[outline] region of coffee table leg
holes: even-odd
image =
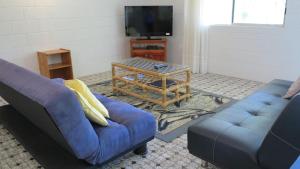
[[[167,106],[166,104],[167,100],[167,80],[166,76],[163,76],[162,79],[162,103],[164,110]]]
[[[190,86],[191,80],[191,72],[189,69],[186,73],[186,79],[187,77],[186,81],[187,83],[186,90],[186,94],[190,95],[191,98],[191,90]],[[186,100],[190,99],[189,98],[188,96]]]

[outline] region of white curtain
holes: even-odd
[[[184,33],[183,64],[191,66],[193,73],[207,73],[208,51],[208,26],[204,25],[205,20],[204,7],[205,7],[204,0],[185,0]]]

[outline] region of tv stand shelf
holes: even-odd
[[[163,38],[164,39],[132,39],[130,40],[130,44],[131,56],[134,57],[140,57],[148,59],[156,60],[161,61],[166,61],[167,59],[167,39]]]

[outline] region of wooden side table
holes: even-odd
[[[73,72],[71,56],[71,51],[66,49],[64,49],[60,48],[62,49],[50,50],[46,51],[38,52],[38,57],[39,67],[41,75],[42,75],[51,79],[54,78],[62,78],[66,80],[73,79]],[[49,64],[49,59],[51,59],[51,57],[60,57],[60,63]]]

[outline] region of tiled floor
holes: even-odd
[[[201,169],[201,160],[189,154],[187,148],[187,136],[186,134],[170,143],[166,143],[157,139],[155,139],[148,144],[149,152],[146,156],[138,156],[130,153],[104,166],[105,169],[118,168],[129,168],[127,169],[144,168],[148,169],[157,168],[167,168],[182,169],[186,168],[195,169]],[[236,78],[213,74],[194,74],[192,78],[192,87],[209,92],[237,99],[241,99],[264,84],[257,82]],[[42,168],[32,157],[14,138],[9,132],[0,125],[0,169],[23,169]],[[88,84],[92,84],[111,79],[111,72],[107,72],[80,78]],[[6,104],[0,99],[0,105]],[[216,167],[210,166],[208,168],[214,168]]]

